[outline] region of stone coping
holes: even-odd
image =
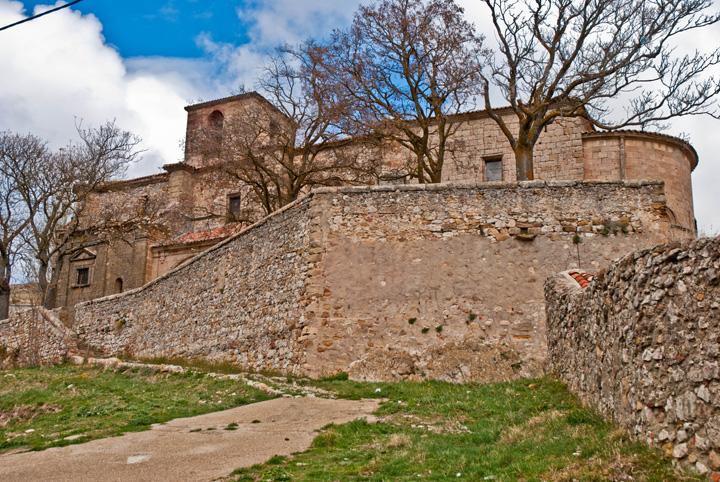
[[[136,187],[165,182],[168,180],[168,172],[128,179],[112,180],[102,184],[95,188],[94,192],[105,192],[119,190],[129,187]]]
[[[79,303],[75,306],[87,306],[112,300],[139,293],[172,276],[197,260],[216,250],[220,249],[251,230],[256,229],[288,211],[304,204],[308,204],[314,196],[330,194],[342,194],[346,195],[357,194],[395,192],[434,192],[458,190],[489,190],[559,188],[581,186],[623,186],[627,187],[664,186],[664,182],[651,180],[617,181],[553,181],[535,180],[533,181],[505,182],[455,182],[428,184],[421,184],[325,187],[316,188],[283,207],[260,220],[192,257],[166,273],[140,287],[120,293]]]

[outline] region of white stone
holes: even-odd
[[[709,403],[711,399],[711,395],[709,390],[708,389],[705,385],[701,385],[696,391],[697,396],[702,400],[707,403]]]
[[[146,462],[151,459],[151,455],[149,454],[141,454],[137,455],[134,455],[127,458],[127,463],[128,465],[141,463]]]
[[[682,443],[677,445],[673,448],[672,455],[674,458],[679,459],[683,458],[687,456],[688,450],[687,444],[686,443]]]

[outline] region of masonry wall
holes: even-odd
[[[13,313],[8,320],[0,320],[0,369],[55,364],[61,363],[65,360],[69,350],[74,347],[73,333],[61,322],[58,311],[49,311],[38,307],[34,307]]]
[[[576,265],[575,234],[581,240],[581,264],[598,267],[639,246],[650,246],[664,240],[668,229],[661,183],[534,182],[517,184],[427,185],[321,189],[137,291],[76,306],[76,328],[83,343],[93,350],[112,355],[203,357],[228,360],[256,369],[276,369],[315,377],[344,370],[361,379],[432,378],[451,380],[498,380],[541,373],[546,356],[542,281],[547,274]]]
[[[658,179],[664,181],[668,207],[671,211],[672,223],[678,228],[692,233],[696,232],[692,194],[691,174],[697,162],[697,155],[690,145],[672,137],[646,132],[619,131],[617,132],[606,132],[586,133],[583,137],[585,179],[590,180]]]
[[[552,368],[582,400],[630,430],[639,438],[660,447],[677,460],[702,472],[715,471],[715,481],[720,474],[720,237],[712,239],[702,239],[690,244],[670,244],[627,255],[599,274],[584,292],[564,282],[562,277],[551,278],[546,285],[549,354]]]
[[[482,112],[459,115],[465,119],[451,139],[451,147],[443,173],[443,181],[470,181],[481,182],[485,180],[484,165],[483,158],[502,157],[503,181],[512,182],[516,180],[516,166],[514,153],[509,142],[495,121]],[[583,150],[581,133],[592,130],[591,124],[584,118],[561,118],[548,126],[541,134],[536,145],[534,156],[534,164],[535,178],[545,180],[583,180]],[[518,131],[518,121],[515,113],[504,113],[503,117],[512,131]]]
[[[349,189],[317,195],[314,201],[323,213],[321,275],[312,279],[313,298],[308,308],[302,342],[307,354],[303,371],[317,376],[344,369],[357,379],[434,378],[449,380],[494,380],[541,374],[546,354],[542,280],[551,273],[578,264],[573,238],[579,231],[581,264],[599,267],[637,246],[649,246],[663,239],[666,226],[662,211],[662,185],[655,183],[629,185],[612,183],[555,183],[532,183],[464,186],[408,186],[401,189]]]
[[[255,226],[240,236],[222,243],[142,288],[120,295],[77,305],[75,309],[75,327],[80,339],[89,349],[102,354],[147,358],[166,356],[231,360],[249,368],[274,369],[295,372],[301,355],[296,344],[303,317],[301,301],[311,264],[307,254],[311,248],[310,229],[311,219],[309,198]]]

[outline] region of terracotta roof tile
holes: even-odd
[[[587,288],[594,277],[591,273],[575,271],[571,271],[567,274],[574,279],[582,289]]]
[[[229,224],[227,225],[212,229],[203,231],[188,232],[172,240],[171,244],[185,244],[224,238],[237,233],[242,228],[242,224]]]

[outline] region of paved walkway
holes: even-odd
[[[190,418],[174,420],[165,424],[154,426],[151,430],[59,448],[52,448],[40,452],[0,455],[0,481],[52,481],[210,481],[227,476],[235,469],[264,462],[274,455],[286,455],[307,449],[315,435],[315,431],[330,423],[344,423],[370,415],[377,407],[379,402],[375,400],[349,401],[305,397],[301,398],[281,398]],[[226,430],[227,425],[237,423],[237,430]]]

